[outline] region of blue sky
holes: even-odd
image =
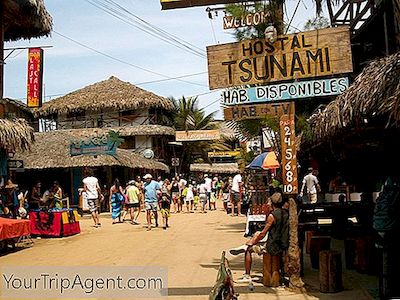
[[[203,74],[183,79],[193,84],[175,80],[139,85],[140,87],[165,97],[172,96],[178,98],[183,95],[190,96],[208,93],[199,97],[200,107],[206,107],[207,112],[218,111],[218,117],[222,117],[219,105],[220,91],[209,93],[207,71],[207,60],[175,47],[145,33],[98,9],[85,0],[45,0],[46,8],[53,17],[54,31],[120,60],[172,77],[203,72]],[[51,37],[6,43],[4,48],[22,47],[53,46],[45,50],[44,77],[45,101],[49,100],[96,82],[106,79],[113,75],[123,80],[136,84],[165,78],[116,61],[96,53],[52,32]],[[197,46],[205,51],[206,46],[234,41],[231,32],[222,29],[222,14],[210,21],[204,7],[162,11],[158,0],[113,0],[148,22]],[[26,102],[27,50],[17,50],[6,60],[4,96]],[[310,0],[301,1],[292,24],[298,28],[303,28],[304,21],[314,16],[315,8]],[[291,17],[297,4],[296,0],[287,0],[287,18]]]

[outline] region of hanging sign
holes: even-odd
[[[208,152],[208,157],[211,158],[226,158],[235,157],[240,155],[240,151],[219,151],[215,152]]]
[[[251,13],[244,14],[241,18],[237,18],[233,16],[224,16],[223,21],[223,27],[225,30],[228,29],[235,29],[248,26],[256,26],[267,22],[269,17],[270,17],[270,12],[262,11],[259,12]]]
[[[220,139],[220,130],[195,130],[191,131],[176,131],[176,141],[184,141],[188,142],[195,141],[205,141],[216,140]]]
[[[220,4],[229,4],[241,2],[249,2],[251,1],[235,0],[160,0],[162,8],[162,10],[174,9],[179,8],[183,8],[199,6],[204,6]]]
[[[43,49],[39,48],[29,48],[28,53],[28,63],[27,86],[27,107],[41,107],[42,103],[42,92],[43,70]]]
[[[207,47],[209,82],[210,89],[224,88],[254,84],[266,84],[271,82],[286,81],[304,78],[311,78],[327,76],[338,74],[351,73],[353,69],[350,42],[350,35],[348,26],[310,31],[287,35],[278,36],[276,42],[271,44],[264,39],[246,40],[241,42],[217,45]]]
[[[251,119],[261,119],[267,117],[279,117],[284,114],[288,114],[290,110],[290,103],[263,103],[265,104],[243,105],[238,105],[226,107],[224,109],[224,118],[226,122],[232,120],[237,121]]]
[[[297,162],[296,146],[295,125],[294,102],[290,114],[285,114],[280,117],[280,126],[281,148],[282,175],[283,185],[283,194],[298,194]]]
[[[327,96],[332,96],[342,94],[349,86],[349,80],[345,77],[336,78],[286,83],[280,84],[239,89],[232,89],[224,91],[222,94],[221,105],[227,105],[247,104],[287,100]]]
[[[118,133],[111,131],[109,133],[98,137],[94,137],[84,140],[75,141],[71,142],[70,147],[70,156],[85,155],[115,155],[117,147],[124,141],[119,137]]]

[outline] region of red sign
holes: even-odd
[[[27,87],[27,103],[28,107],[40,107],[42,104],[42,90],[43,68],[43,50],[40,48],[29,48],[28,57],[28,64]]]

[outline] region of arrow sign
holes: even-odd
[[[8,160],[8,167],[12,170],[22,170],[24,169],[24,165],[23,160]]]

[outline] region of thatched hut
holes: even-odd
[[[7,150],[13,152],[17,150],[23,151],[29,149],[30,146],[34,139],[33,131],[32,127],[28,126],[26,120],[22,119],[17,119],[13,121],[5,119],[0,119],[0,147]]]
[[[310,123],[313,135],[315,139],[320,140],[327,139],[336,135],[343,133],[343,130],[368,128],[369,124],[379,122],[383,128],[387,128],[400,125],[400,51],[399,53],[371,62],[357,77],[349,89],[326,106],[322,112],[314,115],[310,118]]]
[[[36,38],[49,35],[52,28],[52,18],[46,9],[43,0],[4,0],[1,9],[3,21],[4,39],[6,41],[13,41],[21,39],[27,39]]]
[[[43,0],[21,0],[19,1],[11,0],[0,1],[0,25],[1,29],[0,42],[0,100],[3,101],[4,51],[4,41],[11,41],[21,39],[28,39],[49,34],[52,28],[52,18],[45,9]],[[0,147],[2,154],[0,160],[4,162],[7,158],[4,153],[7,150],[12,152],[16,150],[24,150],[28,148],[33,140],[33,128],[30,127],[25,120],[18,119],[14,121],[0,119]],[[8,174],[0,174],[4,176]]]
[[[81,186],[82,172],[84,168],[94,168],[102,184],[109,186],[115,178],[119,178],[123,182],[133,178],[137,174],[147,172],[169,172],[168,166],[155,160],[145,158],[141,155],[124,149],[117,149],[115,155],[102,154],[94,155],[82,155],[72,156],[70,150],[71,143],[78,141],[84,141],[95,137],[99,137],[108,132],[104,129],[74,129],[70,130],[57,130],[49,132],[35,133],[35,142],[31,147],[30,152],[17,152],[14,158],[23,160],[25,172],[18,174],[19,182],[24,183],[28,186],[33,184],[33,180],[43,180],[48,186],[52,182],[46,182],[47,178],[60,181],[61,185],[66,189],[68,194],[72,196],[71,204],[77,204],[77,189]]]
[[[190,165],[190,171],[193,172],[205,173],[216,174],[231,174],[240,173],[240,171],[237,163],[215,163],[211,164],[203,163],[195,163]]]
[[[392,55],[370,62],[356,78],[348,90],[326,106],[322,111],[311,116],[309,120],[311,135],[311,140],[303,140],[302,148],[303,156],[311,159],[311,163],[320,170],[321,181],[329,182],[339,171],[347,184],[351,185],[356,192],[375,192],[380,190],[379,183],[386,179],[387,175],[393,172],[398,172],[400,165],[400,158],[398,152],[400,133],[400,52]],[[322,190],[328,190],[327,186]]]
[[[36,117],[41,119],[41,127],[45,130],[58,129],[101,128],[112,129],[119,132],[126,142],[120,147],[140,152],[151,149],[157,159],[169,162],[168,142],[172,141],[176,131],[170,125],[169,115],[174,106],[170,100],[135,86],[113,76],[108,79],[88,86],[43,104],[41,108],[35,110]]]

